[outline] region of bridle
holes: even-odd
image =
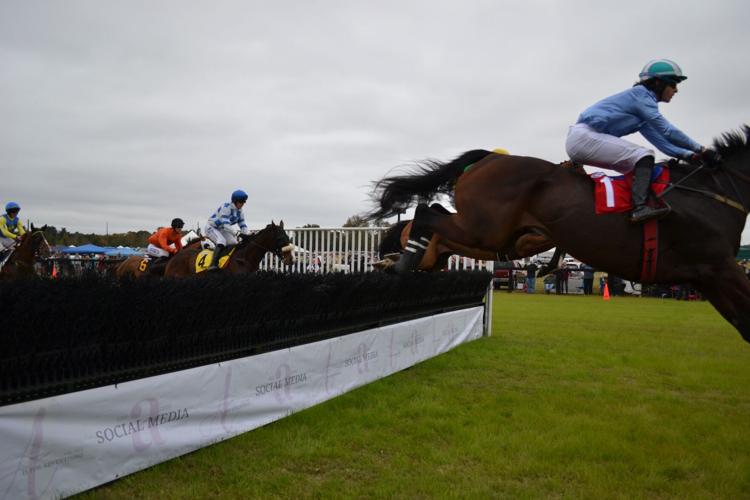
[[[261,249],[265,252],[273,254],[280,259],[283,259],[283,254],[286,249],[292,250],[290,240],[284,231],[280,230],[275,236],[274,241],[274,248],[269,248],[257,242],[257,236],[259,232],[251,236],[252,239],[247,240],[247,245],[253,245]]]
[[[705,163],[703,163],[690,172],[677,182],[669,183],[668,187],[661,193],[657,196],[657,200],[663,198],[667,193],[673,189],[680,189],[686,191],[698,193],[738,210],[747,215],[750,211],[740,190],[735,182],[734,177],[746,183],[750,186],[750,176],[734,169],[727,168],[723,163],[718,163],[713,169],[709,169]],[[723,191],[722,186],[717,176],[717,172],[724,172],[736,196],[737,200],[731,198],[712,191],[707,190],[684,185],[685,181],[700,171],[704,171],[709,174],[719,189]]]

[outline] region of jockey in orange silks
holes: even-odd
[[[148,238],[149,244],[146,251],[148,255],[156,258],[165,257],[169,257],[179,251],[182,247],[182,235],[181,231],[184,226],[184,222],[179,218],[173,219],[170,227],[164,227],[159,229]]]

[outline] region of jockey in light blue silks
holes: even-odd
[[[676,63],[668,59],[650,60],[644,67],[639,75],[639,81],[631,88],[602,100],[581,112],[576,124],[570,127],[566,142],[566,150],[571,159],[577,163],[616,170],[622,174],[634,170],[632,189],[633,210],[630,217],[630,222],[640,222],[668,215],[669,207],[651,208],[647,204],[651,175],[655,159],[655,151],[620,139],[624,136],[638,131],[660,151],[667,155],[693,163],[717,158],[715,152],[705,148],[675,127],[662,116],[658,107],[659,102],[669,102],[677,92],[677,85],[687,78]]]
[[[241,190],[235,190],[231,196],[231,202],[222,204],[210,217],[204,229],[204,233],[215,245],[214,251],[211,264],[208,270],[217,270],[220,256],[224,248],[229,245],[236,245],[237,241],[231,226],[238,225],[242,235],[246,236],[251,233],[245,222],[242,209],[248,198],[248,194]]]
[[[0,261],[4,260],[3,258],[6,251],[14,248],[20,237],[26,232],[18,216],[21,206],[15,202],[8,202],[5,207],[5,213],[0,218]]]

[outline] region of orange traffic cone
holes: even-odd
[[[605,282],[603,296],[603,300],[607,301],[610,300],[610,295],[607,282],[606,284]]]
[[[57,278],[58,272],[55,264],[53,264],[51,275],[52,279]]]

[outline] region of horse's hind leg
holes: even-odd
[[[721,273],[714,275],[705,283],[699,284],[698,288],[724,318],[736,328],[746,342],[750,343],[750,281],[742,270],[732,259]]]
[[[419,204],[416,209],[414,218],[407,242],[404,247],[404,251],[402,256],[399,260],[391,269],[399,274],[417,269],[430,243],[433,232],[425,222],[429,220],[433,213],[431,209],[425,204]]]
[[[438,212],[421,203],[416,210],[411,232],[404,254],[395,270],[400,273],[416,269],[424,254],[433,234],[437,234],[444,239],[465,247],[484,250],[490,252],[500,252],[505,250],[515,227],[512,222],[506,222],[490,229],[481,227],[476,221],[467,221],[465,217],[460,214]]]

